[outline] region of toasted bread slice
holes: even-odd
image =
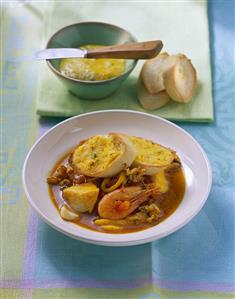
[[[140,167],[144,169],[145,169],[145,173],[148,175],[153,175],[164,169],[170,165],[173,162],[174,158],[174,153],[172,150],[165,147],[150,140],[143,138],[132,136],[129,137],[129,138],[135,146],[137,154],[132,165],[134,167]]]
[[[141,74],[141,78],[146,89],[148,93],[152,95],[157,93],[165,89],[163,83],[163,81],[158,78],[159,72],[165,60],[169,55],[166,53],[161,53],[156,57],[152,59],[146,60],[142,68]],[[156,85],[156,81],[158,85],[157,87]]]
[[[159,109],[160,108],[167,104],[170,100],[170,98],[166,91],[164,90],[156,94],[152,95],[148,93],[141,79],[142,78],[139,78],[137,90],[138,94],[138,98],[140,103],[143,107],[144,109],[151,110]]]
[[[170,56],[166,53],[162,53],[155,58],[150,60],[147,60],[144,65],[141,74],[142,79],[145,87],[149,94],[153,95],[158,93],[161,91],[165,90],[164,82],[163,78],[163,74],[174,66],[178,59],[178,55],[172,55]]]
[[[96,135],[86,140],[82,143],[78,145],[75,149],[70,159],[70,163],[77,172],[88,176],[95,177],[108,177],[113,176],[120,172],[123,169],[131,165],[136,155],[136,151],[134,146],[127,136],[120,134],[111,133],[106,135]]]
[[[189,102],[192,98],[195,92],[196,88],[196,71],[191,62],[185,55],[179,54],[181,55],[177,55],[179,59],[174,66],[165,72],[163,76],[164,78],[164,84],[167,92],[172,99],[178,102],[185,103]]]

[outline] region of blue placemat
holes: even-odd
[[[20,174],[24,157],[36,135],[37,118],[34,113],[34,100],[37,70],[27,60],[27,53],[35,50],[38,44],[32,42],[40,32],[40,19],[37,26],[28,30],[33,12],[26,11],[22,5],[9,7],[7,11],[8,18],[4,19],[3,80],[4,85],[0,95],[4,96],[1,106],[3,113],[1,120],[4,131],[0,163],[4,171],[1,175],[1,187],[3,198],[1,205],[1,252],[4,256],[1,260],[0,298],[137,298],[141,299],[160,298],[201,298],[205,299],[226,298],[234,298],[235,264],[234,228],[235,190],[234,150],[235,140],[235,99],[234,44],[234,2],[209,2],[209,12],[211,47],[213,72],[213,90],[215,102],[215,122],[211,124],[188,124],[178,123],[201,143],[207,153],[212,165],[213,175],[213,186],[209,197],[201,212],[188,224],[177,232],[163,239],[144,245],[125,248],[110,248],[91,245],[77,241],[60,234],[38,219],[37,215],[29,208],[22,190]],[[40,118],[40,134],[58,122],[58,119]]]

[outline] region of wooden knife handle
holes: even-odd
[[[154,41],[140,42],[125,44],[111,46],[107,46],[95,49],[88,50],[86,56],[88,58],[113,58],[134,59],[149,59],[155,57],[161,50],[163,46],[162,42],[159,40]]]

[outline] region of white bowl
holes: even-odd
[[[44,134],[34,145],[28,154],[23,167],[23,183],[26,195],[31,205],[38,214],[50,225],[59,231],[71,237],[87,242],[95,244],[111,246],[127,246],[145,243],[153,241],[173,233],[191,220],[200,210],[204,204],[208,196],[211,186],[212,177],[210,164],[204,151],[195,139],[185,131],[176,125],[168,121],[158,117],[144,113],[124,110],[109,110],[89,113],[73,117],[62,122],[57,125]],[[63,221],[52,203],[48,193],[48,187],[46,181],[46,177],[57,161],[62,156],[82,140],[93,135],[100,134],[104,134],[109,132],[117,132],[144,137],[176,150],[181,159],[186,179],[186,191],[182,202],[175,212],[168,218],[161,223],[151,228],[138,232],[123,234],[112,234],[97,232],[84,228],[69,222]]]

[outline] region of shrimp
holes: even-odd
[[[156,194],[156,189],[144,189],[139,186],[131,186],[133,187],[120,188],[116,190],[105,195],[100,201],[98,205],[98,212],[100,217],[113,220],[117,220],[122,219],[129,215],[135,210],[153,194]]]

